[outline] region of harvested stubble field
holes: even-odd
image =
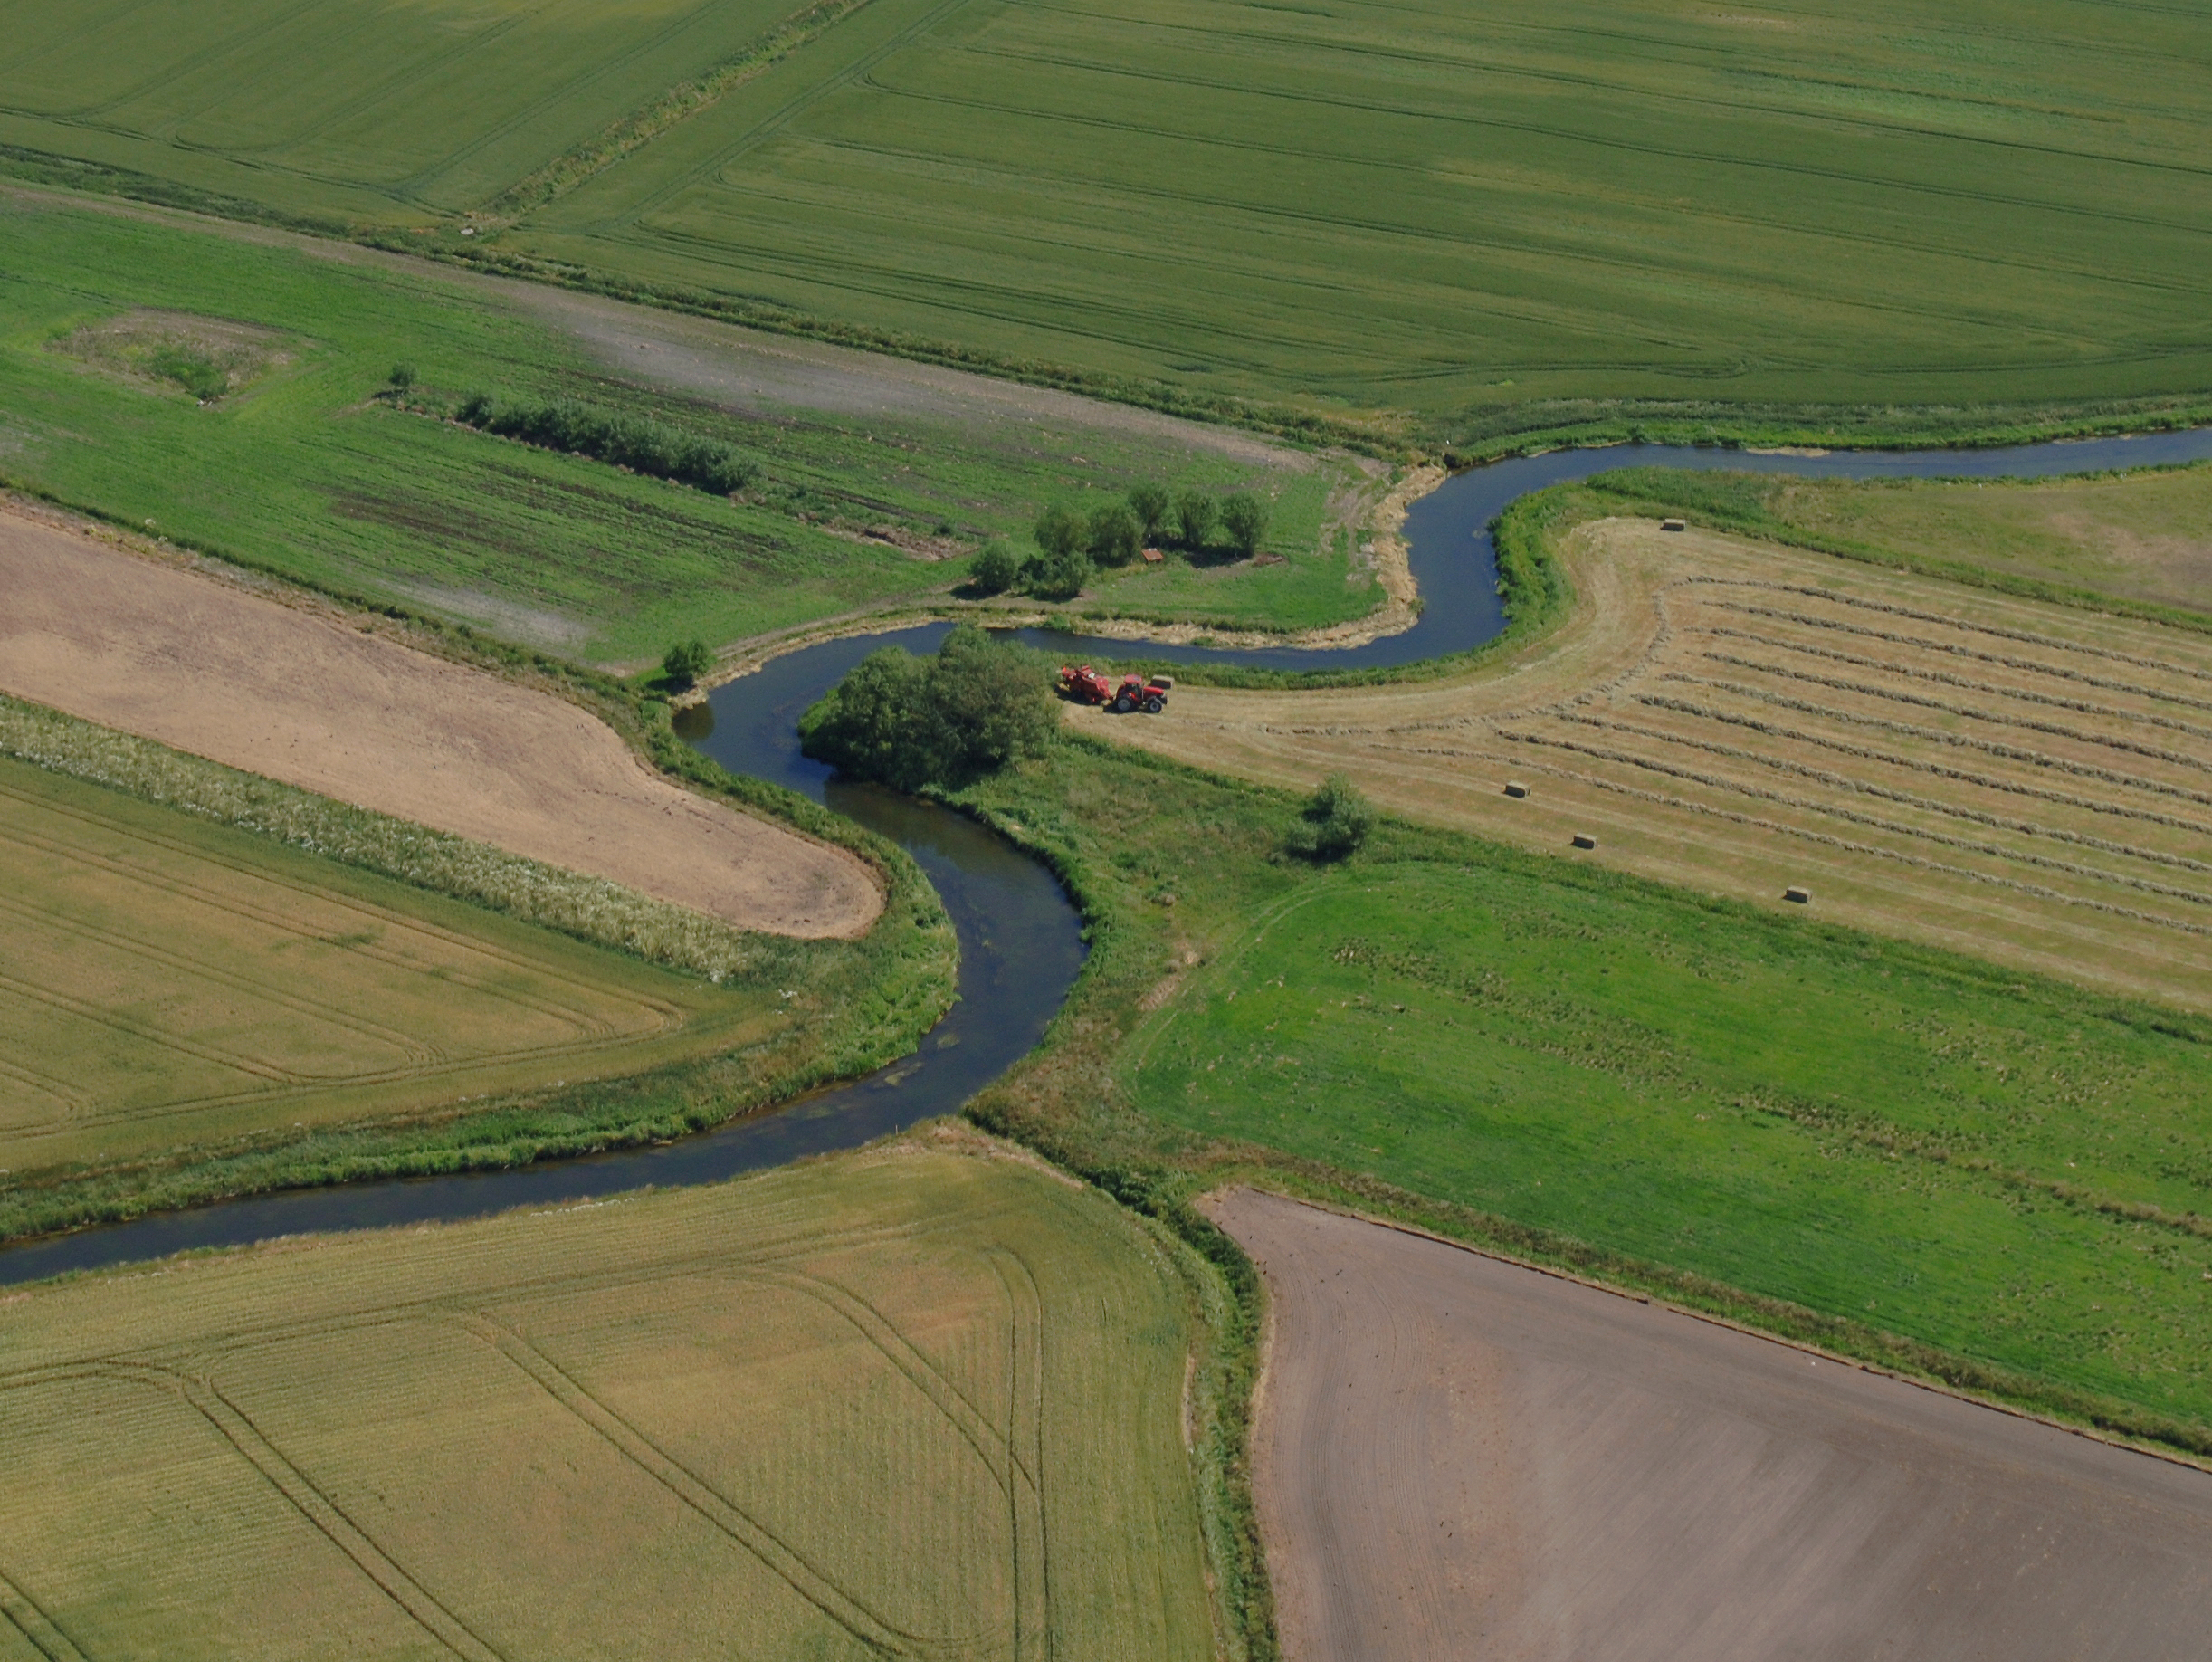
[[[1695,1319],[1272,1195],[1233,1189],[1206,1208],[1259,1262],[1273,1299],[1265,1388],[1255,1438],[1255,1485],[1275,1575],[1285,1654],[1304,1662],[1396,1662],[1472,1653],[1531,1662],[1881,1657],[2069,1662],[2193,1656],[2212,1619],[2212,1475],[2144,1458]]]
[[[454,619],[586,663],[655,664],[672,639],[730,642],[870,609],[943,601],[987,537],[1024,537],[1042,506],[1064,501],[1086,511],[1141,479],[1220,492],[1250,488],[1274,499],[1271,546],[1286,563],[1125,573],[1101,603],[1120,611],[1286,627],[1337,623],[1369,610],[1377,593],[1333,535],[1329,501],[1358,470],[1230,433],[1128,409],[456,270],[403,256],[41,191],[0,194],[0,243],[10,277],[0,304],[0,481],[282,576]],[[758,485],[732,500],[472,430],[424,413],[477,391],[530,403],[576,399],[731,449],[758,463]],[[148,340],[234,365],[234,384],[208,404],[152,369]],[[414,368],[419,413],[396,408],[386,379],[396,361]]]
[[[879,914],[882,898],[873,873],[855,855],[691,793],[650,770],[613,731],[581,708],[484,672],[416,651],[335,611],[245,589],[205,573],[128,552],[59,524],[0,513],[0,571],[10,602],[0,633],[0,690],[322,794],[616,882],[746,927],[805,937],[856,936]]]
[[[1191,1294],[1163,1246],[1106,1199],[952,1133],[729,1184],[442,1228],[318,1237],[31,1288],[10,1297],[0,1441],[4,1633],[25,1656],[693,1657],[1024,1658],[1059,1656],[1200,1658],[1214,1655],[1198,1508],[1178,1410],[1192,1339]]]
[[[2207,139],[2212,29],[2200,7],[2114,8],[2078,0],[1924,7],[1902,0],[1721,11],[1683,0],[1573,0],[1536,17],[1508,5],[1250,6],[1222,0],[1149,0],[1108,12],[1013,0],[824,0],[792,10],[746,0],[585,9],[550,0],[426,0],[397,15],[372,1],[186,0],[149,31],[131,6],[1,5],[0,139],[18,172],[433,243],[450,252],[679,292],[859,339],[1055,367],[1151,395],[1237,397],[1459,438],[1620,414],[1592,400],[1683,400],[1692,417],[1739,424],[1748,406],[1865,406],[1853,420],[1895,427],[1900,406],[1946,406],[1925,426],[2041,419],[2045,401],[2201,394],[2207,378]]]
[[[1809,888],[1813,915],[2202,1010],[2212,997],[2212,642],[2182,630],[2009,597],[1697,530],[1669,535],[1649,521],[1615,520],[1578,528],[1559,549],[1578,600],[1559,632],[1502,662],[1449,681],[1344,691],[1263,692],[1186,688],[1167,718],[1138,724],[1081,716],[1083,724],[1197,764],[1292,786],[1340,770],[1406,815],[1565,855],[1576,833],[1595,836],[1586,858],[1700,890],[1778,903],[1788,886]]]
[[[256,1132],[391,1116],[569,1079],[634,1073],[687,1056],[762,1043],[786,1033],[793,1018],[772,989],[721,989],[180,812],[10,759],[0,759],[0,920],[9,948],[0,983],[0,1190],[56,1169],[117,1165],[179,1149],[219,1147]]]

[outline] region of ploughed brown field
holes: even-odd
[[[21,514],[0,512],[0,690],[290,784],[625,885],[748,928],[808,938],[859,935],[881,911],[880,889],[863,861],[787,828],[692,795],[649,770],[601,721],[561,699],[422,653],[308,604],[290,605]]]
[[[1581,528],[1563,550],[1578,601],[1562,628],[1509,658],[1447,681],[1318,692],[1180,689],[1165,716],[1136,721],[1072,712],[1071,720],[1209,769],[1292,786],[1345,772],[1391,811],[1708,891],[1782,904],[1787,889],[1807,890],[1809,915],[2198,1008],[2212,1008],[2212,640],[2179,629],[2006,597],[1733,537],[1616,519]]]
[[[1238,1189],[1208,1203],[1214,1217],[1260,1264],[1272,1309],[1255,1438],[1255,1486],[1288,1662],[1408,1662],[1473,1657],[1587,1662],[2004,1658],[2010,1662],[2200,1657],[2212,1627],[2212,1475],[2095,1441],[1669,1310],[1276,1196]]]

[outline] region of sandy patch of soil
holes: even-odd
[[[348,619],[126,551],[66,528],[11,512],[0,516],[0,690],[253,772],[635,888],[753,929],[806,937],[858,935],[877,916],[882,899],[871,870],[855,856],[684,791],[647,769],[604,723],[565,701],[410,649]]]
[[[1325,691],[1246,692],[1186,686],[1161,716],[1135,722],[1071,709],[1069,722],[1206,767],[1301,789],[1340,770],[1391,811],[1530,846],[2169,1002],[2212,1008],[2212,645],[2187,632],[2021,600],[1699,530],[1670,535],[1646,521],[1587,526],[1562,552],[1578,603],[1559,630],[1520,653],[1444,681]],[[1783,899],[1791,887],[1811,891],[1803,908]]]
[[[1272,1298],[1265,1386],[1255,1429],[1255,1487],[1289,1662],[1411,1662],[1470,1657],[1595,1661],[2007,1657],[2008,1662],[2196,1655],[2212,1627],[2212,1475],[2148,1457],[1677,1313],[1354,1218],[1240,1189],[1208,1202],[1209,1212],[1259,1263]]]

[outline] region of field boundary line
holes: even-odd
[[[0,1569],[0,1618],[4,1618],[49,1662],[90,1662],[83,1652],[52,1617],[14,1580]]]

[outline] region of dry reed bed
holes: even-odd
[[[1778,903],[1786,884],[1814,889],[1813,914],[2201,1008],[2212,1006],[2212,645],[2160,626],[1996,597],[1700,531],[1667,536],[1644,522],[1616,521],[1583,528],[1564,550],[1579,601],[1561,631],[1513,659],[1448,683],[1295,693],[1190,690],[1170,721],[1112,730],[1197,764],[1292,784],[1344,769],[1395,810],[1563,851],[1573,830],[1595,835],[1593,857],[1664,879]],[[1525,800],[1502,796],[1509,777],[1532,786]]]

